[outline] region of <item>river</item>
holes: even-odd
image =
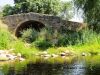
[[[79,57],[75,57],[69,61],[70,60],[65,59],[67,60],[62,62],[62,63],[57,61],[56,59],[53,63],[52,63],[45,60],[36,61],[35,63],[31,61],[29,62],[30,61],[26,62],[15,62],[11,64],[12,63],[8,63],[6,64],[1,66],[0,69],[0,75],[100,75],[100,56],[91,56],[81,57],[77,56]],[[51,59],[50,61],[52,61]]]

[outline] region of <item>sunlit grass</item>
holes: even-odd
[[[60,54],[62,52],[69,51],[67,52],[72,52],[74,51],[70,48],[66,47],[51,47],[53,48],[48,48],[47,51],[49,54]]]
[[[69,48],[73,49],[73,50],[79,54],[83,52],[88,53],[92,53],[90,52],[96,53],[100,53],[100,44],[94,44],[96,43],[92,44],[88,44],[80,45],[70,46]]]
[[[0,30],[0,49],[5,49],[3,50],[8,49],[10,48],[10,43],[11,43],[13,39],[11,35],[8,31],[4,30]]]
[[[34,57],[32,56],[40,51],[35,47],[32,47],[28,46],[28,44],[21,41],[22,40],[18,40],[14,42],[13,45],[14,51],[17,55],[17,53],[21,53],[23,57],[27,58]]]

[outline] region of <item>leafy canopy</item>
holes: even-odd
[[[74,2],[78,9],[82,9],[84,13],[84,19],[90,26],[91,27],[95,30],[98,31],[100,31],[99,28],[100,30],[100,0],[74,0]]]
[[[7,5],[4,7],[3,14],[4,12],[3,16],[11,15],[16,14],[24,13],[33,12],[47,14],[56,15],[60,15],[60,16],[65,18],[68,17],[68,18],[72,16],[69,15],[73,14],[68,11],[72,10],[72,4],[69,2],[64,2],[66,3],[59,1],[61,0],[14,0],[15,5],[13,6]]]

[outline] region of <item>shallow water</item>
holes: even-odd
[[[70,61],[66,59],[65,63],[63,60],[63,63],[56,61],[54,62],[56,63],[50,63],[45,60],[43,61],[44,60],[36,62],[35,63],[31,61],[32,62],[29,62],[25,63],[27,62],[21,63],[23,62],[17,63],[18,62],[11,64],[10,64],[0,67],[0,75],[100,75],[100,56],[91,56],[87,57],[76,57],[70,60],[72,61],[68,62],[66,61]]]

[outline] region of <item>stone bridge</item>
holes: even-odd
[[[16,35],[14,36],[20,37],[21,36],[20,32],[23,30],[31,27],[37,30],[38,31],[40,31],[42,28],[47,27],[52,28],[54,30],[58,30],[62,28],[60,27],[63,27],[67,29],[68,30],[77,31],[83,28],[85,26],[81,23],[75,22],[63,20],[59,17],[55,16],[54,16],[43,14],[34,13],[30,12],[30,13],[17,14],[4,17],[2,18],[4,19],[2,19],[4,23],[8,25],[8,29],[13,33]]]

